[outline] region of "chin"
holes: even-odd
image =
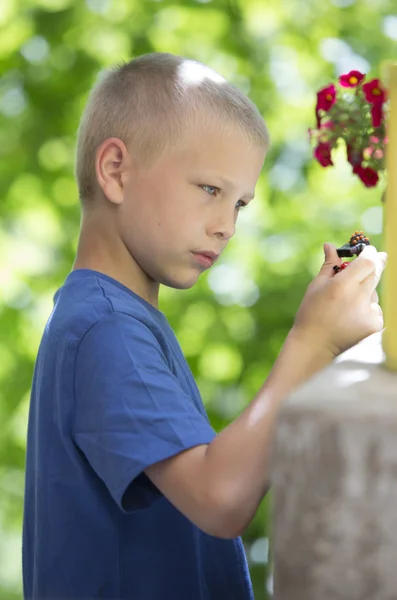
[[[184,277],[180,275],[179,277],[165,277],[163,281],[160,281],[160,283],[168,287],[176,289],[189,289],[193,287],[197,283],[198,277],[198,273],[192,274],[188,274]]]

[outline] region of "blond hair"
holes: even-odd
[[[87,201],[94,195],[97,185],[95,170],[95,157],[98,148],[103,141],[112,137],[119,138],[142,164],[151,164],[166,150],[182,143],[193,126],[203,122],[203,118],[215,119],[228,127],[235,127],[250,140],[266,148],[270,143],[267,128],[256,106],[237,88],[211,69],[198,62],[167,53],[153,53],[144,55],[102,73],[91,92],[79,126],[78,134],[75,172],[81,201]]]

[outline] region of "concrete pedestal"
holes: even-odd
[[[332,365],[304,385],[285,402],[278,421],[273,457],[272,482],[274,508],[273,523],[274,592],[276,600],[397,600],[397,375],[388,371],[382,366],[383,358],[380,335],[375,334],[343,355]]]

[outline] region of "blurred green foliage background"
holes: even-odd
[[[341,149],[334,168],[323,169],[312,160],[307,131],[314,123],[315,91],[352,67],[378,77],[381,60],[397,56],[397,6],[394,0],[152,0],[0,0],[0,417],[2,425],[0,437],[0,599],[9,600],[21,598],[21,530],[27,414],[34,361],[45,322],[51,310],[53,296],[71,269],[78,237],[80,213],[73,173],[75,134],[87,93],[100,68],[151,51],[173,52],[203,61],[243,89],[258,106],[268,124],[273,142],[258,188],[255,202],[240,215],[237,233],[220,262],[189,291],[162,290],[160,307],[173,325],[199,385],[213,425],[221,431],[254,396],[272,366],[306,288],[322,263],[322,242],[345,243],[354,229],[362,228],[381,249],[381,189],[367,190],[352,176]],[[244,537],[257,599],[270,598],[272,585],[268,548],[270,499],[266,497]]]

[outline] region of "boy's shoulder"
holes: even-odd
[[[100,322],[111,319],[116,322],[149,328],[157,337],[160,333],[162,338],[168,322],[161,312],[116,280],[102,273],[87,269],[78,269],[70,273],[62,286],[56,293],[54,297],[54,307],[46,327],[46,334],[53,338],[61,339],[65,336],[73,338],[76,343],[82,340],[87,332]]]

